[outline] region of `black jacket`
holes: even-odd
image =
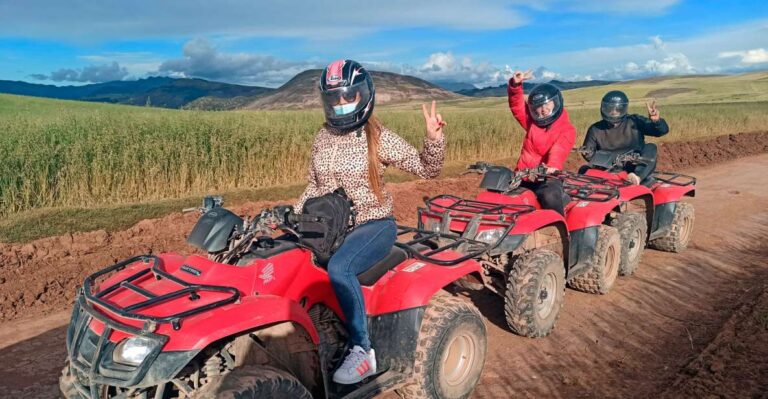
[[[643,116],[634,114],[628,116],[619,124],[614,126],[604,120],[594,123],[588,130],[583,146],[595,150],[617,151],[618,150],[631,150],[642,151],[645,144],[644,135],[659,137],[668,133],[669,129],[666,121],[662,118],[658,122],[654,122]],[[585,159],[589,160],[589,158],[585,156]]]

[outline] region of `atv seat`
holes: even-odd
[[[389,254],[383,259],[364,272],[357,276],[361,285],[368,286],[375,284],[386,272],[392,269],[407,259],[408,255],[406,251],[395,246],[393,246]]]

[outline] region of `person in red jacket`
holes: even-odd
[[[544,165],[549,173],[563,169],[565,161],[575,143],[576,132],[564,108],[562,94],[558,88],[550,84],[540,84],[534,87],[529,94],[527,101],[524,99],[523,82],[533,77],[530,70],[525,72],[516,71],[509,81],[508,92],[509,106],[514,116],[526,132],[516,170],[528,169]],[[534,191],[542,208],[554,210],[564,215],[564,209],[567,198],[563,190],[562,182],[558,179],[548,179],[544,182],[523,182],[522,186]]]

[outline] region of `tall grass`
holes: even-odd
[[[292,111],[214,112],[165,110],[0,96],[0,217],[42,207],[76,206],[133,203],[244,188],[260,188],[304,181],[313,135],[322,122],[320,111]],[[496,107],[473,107],[465,103],[442,107],[440,111],[448,122],[446,133],[448,140],[447,158],[449,162],[512,157],[517,154],[524,133],[501,103]],[[745,131],[765,130],[768,123],[768,103],[664,106],[661,110],[673,130],[666,140],[689,139]],[[423,119],[417,107],[384,108],[378,112],[384,124],[419,147],[423,136]],[[598,116],[595,109],[573,109],[570,116],[581,135]]]

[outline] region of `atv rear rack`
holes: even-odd
[[[82,291],[87,303],[96,305],[122,317],[144,321],[146,330],[154,330],[151,324],[170,323],[175,331],[181,328],[181,319],[222,306],[235,302],[239,299],[239,292],[235,287],[191,284],[172,275],[161,269],[162,261],[155,255],[142,255],[122,261],[89,276],[84,281]],[[135,311],[175,299],[187,295],[190,301],[198,300],[201,292],[209,292],[230,293],[229,297],[181,312],[166,316],[152,316],[136,313]],[[121,281],[103,289],[96,293],[92,291],[96,279],[112,272],[120,270],[137,262],[142,262],[148,266]],[[167,279],[179,285],[181,289],[161,295],[155,294],[132,283],[151,272],[156,280]],[[119,307],[104,299],[105,296],[121,289],[128,289],[148,299],[125,307]]]
[[[692,176],[686,175],[680,173],[660,171],[656,171],[651,174],[651,177],[657,180],[667,184],[678,186],[687,186],[696,184],[696,178]]]

